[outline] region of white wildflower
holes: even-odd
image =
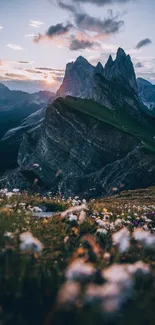
[[[27,203],[23,203],[23,202],[19,204],[19,206],[24,208],[26,204]]]
[[[112,236],[113,243],[114,245],[118,245],[119,249],[119,250],[121,253],[125,252],[129,249],[130,245],[130,236],[129,232],[127,228],[124,228],[122,229],[116,233],[115,232]]]
[[[146,242],[150,234],[148,231],[145,231],[139,228],[137,228],[133,233],[133,238],[137,241],[142,242]]]
[[[136,263],[132,264],[128,264],[126,265],[127,269],[130,274],[140,274],[140,273],[144,274],[148,274],[150,271],[149,265],[141,261],[137,261]]]
[[[69,266],[66,271],[66,278],[69,280],[77,280],[90,278],[95,272],[95,269],[92,264],[88,263],[84,263],[86,262],[82,259],[77,259],[70,265]]]
[[[69,221],[72,222],[77,221],[77,216],[73,214],[70,214],[69,217]]]
[[[7,192],[5,193],[7,198],[9,199],[15,194],[12,192]]]
[[[60,289],[58,295],[57,300],[59,304],[64,305],[69,304],[73,305],[76,301],[80,294],[81,289],[79,284],[75,282],[71,281],[67,281]]]
[[[13,190],[14,193],[19,193],[19,189],[15,188]]]
[[[5,194],[8,192],[8,189],[4,188],[5,189],[1,189],[0,192],[0,193]]]
[[[42,209],[37,206],[33,207],[31,210],[34,212],[42,212]]]
[[[102,219],[97,219],[96,222],[100,227],[104,227],[106,225],[105,221],[101,220]]]
[[[147,225],[144,225],[143,228],[144,230],[148,231],[149,229]]]
[[[118,218],[115,222],[116,227],[118,224],[118,226],[122,224],[122,219]]]
[[[116,283],[122,286],[123,287],[130,288],[132,284],[132,280],[131,276],[128,271],[127,273],[126,265],[120,264],[114,264],[108,268],[104,270],[103,270],[102,274],[105,279],[109,282],[112,283]]]
[[[12,239],[14,238],[14,234],[11,232],[7,232],[7,230],[4,234],[4,238],[5,237]]]
[[[107,235],[107,233],[108,233],[106,229],[100,228],[101,229],[97,229],[97,233],[101,235]]]
[[[151,223],[154,222],[150,219],[146,218],[145,221],[147,223]]]
[[[112,222],[109,224],[109,229],[113,231],[115,230],[115,224],[116,223]]]
[[[121,287],[116,283],[112,282],[113,283],[107,283],[103,285],[96,285],[90,284],[87,289],[85,295],[85,299],[87,303],[91,303],[92,305],[95,301],[100,303],[101,310],[103,309],[104,311],[109,312],[115,312],[119,310],[122,304],[127,298],[129,295],[129,291],[124,289]]]
[[[136,229],[133,234],[134,239],[137,241],[141,243],[147,248],[155,249],[155,235],[150,233],[149,231],[145,231],[140,229]]]
[[[33,167],[39,167],[41,166],[37,163],[35,163],[34,162]]]
[[[82,224],[85,222],[86,218],[86,212],[83,210],[81,210],[79,217],[79,222],[77,223]]]
[[[20,249],[23,251],[32,251],[38,253],[40,253],[43,249],[43,245],[38,239],[33,236],[31,232],[25,232],[21,234],[20,235],[20,242],[21,240]]]
[[[83,210],[86,210],[87,208],[88,207],[84,204],[83,204],[79,206],[76,206],[72,207],[61,213],[61,217],[64,218],[71,214],[72,213],[79,213]]]
[[[115,264],[106,269],[102,272],[103,277],[107,280],[107,283],[104,285],[98,290],[96,290],[96,296],[99,296],[103,298],[102,305],[105,311],[108,312],[114,312],[118,310],[121,306],[124,301],[129,298],[130,294],[131,295],[134,283],[133,278],[134,275],[148,274],[150,271],[149,266],[141,261],[139,261],[133,264]],[[95,291],[91,290],[92,291],[88,290],[89,296],[94,297],[95,295]]]

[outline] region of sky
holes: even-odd
[[[73,61],[80,55],[84,56],[87,60],[95,66],[99,60],[104,66],[110,54],[115,57],[118,47],[122,47],[128,54],[130,54],[134,64],[137,76],[146,79],[155,84],[155,24],[154,20],[155,8],[155,0],[0,0],[0,82],[4,83],[11,89],[19,89],[30,92],[34,92],[41,89],[45,89],[53,91],[57,90],[63,79],[65,67],[68,62]]]

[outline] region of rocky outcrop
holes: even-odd
[[[4,158],[0,160],[0,169],[1,173],[2,173],[9,169],[13,169],[13,168],[17,167],[17,159],[20,146],[21,143],[23,139],[23,135],[27,132],[29,131],[33,132],[36,129],[40,128],[42,124],[45,117],[46,107],[45,107],[27,117],[27,118],[23,120],[19,126],[15,128],[9,130],[0,141],[0,155]]]
[[[118,83],[123,84],[125,83],[126,87],[132,90],[136,93],[137,93],[137,86],[136,77],[134,69],[133,64],[129,55],[126,55],[123,49],[119,48],[117,52],[116,59],[113,61],[112,57],[110,56],[106,65],[105,64],[104,74],[105,78],[109,80],[114,81]]]
[[[81,56],[79,57],[78,57],[76,61],[67,64],[64,79],[62,84],[57,92],[57,96],[66,96],[68,95],[83,98],[89,98],[90,96],[88,94],[92,88],[92,81],[94,73],[94,68],[86,59]]]
[[[155,184],[155,141],[154,128],[155,122],[153,118],[146,114],[139,99],[134,69],[130,57],[120,48],[114,61],[111,56],[104,68],[100,62],[95,68],[84,58],[80,57],[74,62],[67,64],[64,80],[56,96],[62,96],[47,107],[45,118],[40,122],[32,123],[25,124],[19,129],[6,134],[4,141],[12,140],[12,133],[16,140],[19,134],[26,128],[18,155],[18,167],[13,171],[3,176],[0,180],[0,186],[15,187],[22,189],[47,190],[67,196],[79,195],[89,197],[108,195],[126,189],[143,188]]]
[[[122,131],[106,122],[102,122],[79,111],[71,108],[70,99],[65,99],[59,98],[47,110],[45,119],[42,126],[38,129],[25,133],[18,157],[19,168],[8,176],[2,179],[1,183],[11,187],[16,186],[22,188],[36,189],[38,185],[42,189],[49,189],[55,193],[58,192],[67,196],[72,195],[84,195],[87,197],[102,196],[116,192],[125,189],[131,189],[153,185],[155,178],[155,170],[154,166],[155,160],[155,156],[150,153],[145,153],[141,146],[141,142],[135,137]]]
[[[65,96],[69,95],[71,96],[83,98],[92,99],[110,108],[114,108],[111,102],[112,88],[119,90],[118,96],[124,92],[123,100],[125,100],[131,104],[131,95],[135,100],[138,99],[138,91],[137,87],[136,78],[133,65],[130,56],[125,54],[125,52],[120,47],[117,52],[116,59],[113,61],[112,57],[110,56],[104,68],[100,62],[94,67],[84,58],[80,56],[76,61],[71,63],[67,64],[64,79],[62,84],[60,88],[57,92],[57,96]],[[132,101],[132,106],[136,106],[135,105]],[[121,97],[120,100],[121,103]]]
[[[18,126],[12,128],[8,130],[0,140],[0,156],[4,158],[0,160],[0,174],[4,173],[4,172],[17,166],[17,159],[18,153],[23,137],[25,133],[31,130],[31,132],[42,125],[44,119],[47,106],[47,103],[51,104],[55,97],[54,93],[51,97],[52,93],[45,91],[41,91],[34,94],[28,94],[33,101],[30,105],[33,112],[34,104],[37,110],[33,113],[29,115],[28,112],[22,112],[19,119],[14,110],[9,114],[9,121],[16,125],[18,120]],[[2,117],[5,117],[4,122],[4,127],[8,126],[8,118],[6,114]],[[25,114],[27,116],[28,113],[28,117],[21,119]],[[27,108],[23,105],[23,111]],[[13,119],[11,117],[13,113]],[[40,109],[38,108],[44,106]],[[1,118],[1,111],[0,116]]]

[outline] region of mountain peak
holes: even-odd
[[[59,96],[69,95],[71,96],[80,97],[83,92],[88,89],[90,89],[90,85],[94,71],[94,67],[82,56],[79,56],[76,60],[75,62],[67,63],[64,79],[62,84],[57,92],[58,97]]]
[[[91,88],[94,82],[94,78],[95,74],[99,74],[105,77],[109,81],[120,83],[124,86],[128,87],[130,91],[133,90],[138,96],[138,92],[135,73],[133,65],[129,55],[127,55],[122,48],[119,48],[117,52],[116,58],[114,61],[111,55],[110,55],[106,64],[104,68],[99,61],[96,67],[95,67],[88,62],[83,56],[79,56],[76,60],[77,61],[67,64],[64,80],[57,93],[60,96],[69,95],[77,97],[85,98],[91,95]]]
[[[101,63],[102,62],[98,62],[98,63],[95,68],[95,73],[102,74],[104,73],[104,69]]]
[[[87,60],[87,59],[82,56],[79,56],[74,63],[77,64],[85,64],[90,65],[90,64]]]
[[[111,55],[110,55],[107,62],[105,66],[105,69],[108,69],[112,67],[114,62]]]
[[[113,61],[112,57],[110,56],[105,66],[104,73],[105,78],[112,81],[117,81],[123,84],[125,83],[126,85],[127,86],[131,88],[138,94],[137,84],[136,79],[134,68],[130,57],[129,55],[126,55],[125,51],[121,48],[119,48],[116,55],[116,59]]]
[[[126,58],[126,54],[124,50],[123,49],[119,47],[117,51],[117,54],[116,59],[119,59],[124,57],[125,58]]]
[[[9,91],[9,88],[2,83],[0,83],[0,89],[8,89]]]

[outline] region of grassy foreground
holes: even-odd
[[[31,196],[26,193],[0,191],[0,198],[0,324],[20,324],[24,325],[33,324],[49,325],[54,324],[73,325],[128,324],[154,324],[155,318],[155,187],[145,190],[124,192],[120,195],[101,200],[81,201],[76,198],[65,201],[63,198],[41,197],[38,194]],[[53,217],[38,217],[41,210],[56,212]]]

